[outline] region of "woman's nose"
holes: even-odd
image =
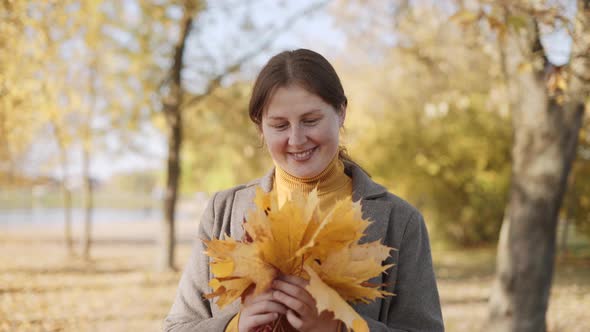
[[[300,126],[292,126],[292,127],[289,138],[289,145],[295,146],[299,146],[304,144],[307,140],[305,130]]]

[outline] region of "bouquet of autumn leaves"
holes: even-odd
[[[299,276],[310,281],[306,289],[315,300],[319,312],[329,310],[350,329],[356,332],[369,331],[367,323],[347,302],[369,302],[379,297],[394,295],[380,289],[381,284],[369,284],[368,280],[379,275],[393,265],[382,265],[392,248],[382,245],[379,241],[363,244],[358,244],[370,222],[362,219],[360,203],[350,199],[337,202],[331,211],[320,213],[317,189],[308,195],[296,194],[279,208],[275,192],[267,193],[258,188],[254,201],[257,208],[249,212],[244,223],[246,241],[238,241],[228,236],[224,239],[213,239],[205,242],[207,249],[205,253],[211,258],[211,270],[215,277],[209,284],[213,291],[207,298],[219,297],[217,304],[221,308],[242,296],[250,287],[254,287],[254,296],[269,289],[273,280],[280,274]]]

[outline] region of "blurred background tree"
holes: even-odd
[[[562,224],[563,228],[561,233],[560,242],[561,252],[567,254],[568,242],[569,234],[572,226],[580,233],[590,237],[590,186],[586,180],[590,178],[590,119],[586,117],[584,125],[579,136],[579,143],[576,160],[573,166],[569,184],[569,188],[564,199],[564,204],[561,215]]]
[[[199,104],[188,110],[184,125],[186,136],[186,145],[182,168],[188,170],[183,173],[183,190],[190,192],[201,190],[211,192],[220,188],[226,188],[236,184],[250,181],[270,169],[272,162],[263,146],[257,128],[251,124],[247,110],[251,86],[249,82],[237,82],[227,87],[220,88],[206,98]]]
[[[438,237],[461,246],[479,245],[494,242],[497,238],[503,214],[501,207],[506,201],[510,170],[509,166],[511,138],[510,119],[500,80],[496,53],[483,34],[474,29],[464,31],[447,19],[448,15],[436,7],[417,7],[408,9],[396,22],[395,37],[404,41],[392,46],[383,45],[383,56],[377,64],[362,63],[351,73],[346,72],[345,77],[352,86],[352,106],[362,112],[352,114],[352,123],[364,124],[350,129],[351,152],[362,160],[372,174],[391,188],[419,206],[426,214]],[[352,78],[359,75],[368,76],[361,81]]]

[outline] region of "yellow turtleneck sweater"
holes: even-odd
[[[317,186],[320,209],[321,213],[327,213],[335,203],[352,195],[352,179],[344,173],[344,163],[338,158],[337,154],[323,172],[313,177],[307,178],[301,178],[293,176],[289,174],[277,165],[275,165],[275,174],[273,186],[273,190],[277,191],[278,202],[280,207],[290,198],[293,192],[300,192],[308,194]],[[229,323],[224,332],[238,332],[239,312]]]
[[[307,178],[301,178],[290,175],[278,166],[275,168],[274,188],[277,192],[279,206],[282,206],[286,201],[290,199],[293,192],[299,192],[309,194],[317,185],[320,204],[320,211],[323,213],[327,212],[336,202],[352,195],[352,179],[344,173],[344,164],[336,155],[327,167],[319,174],[313,177]]]

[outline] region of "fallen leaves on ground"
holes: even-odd
[[[137,245],[138,241],[97,242],[93,248],[94,263],[88,265],[66,259],[64,255],[64,244],[57,241],[63,233],[62,229],[44,225],[34,227],[0,228],[0,332],[62,331],[67,332],[90,331],[161,331],[162,321],[172,305],[182,270],[164,274],[152,272],[156,249],[155,245]],[[465,250],[432,250],[445,322],[448,331],[482,331],[481,323],[487,316],[487,299],[493,278],[496,247]],[[547,316],[548,331],[590,332],[590,324],[586,308],[590,307],[590,262],[587,257],[563,261],[557,260]],[[135,238],[140,234],[148,239],[159,230],[159,223],[126,223],[120,228],[110,224],[103,227],[105,236],[118,235],[122,240]],[[182,240],[178,245],[177,266],[184,267],[191,253],[192,242]],[[194,222],[183,222],[178,225],[184,229],[178,234],[187,234],[196,228]]]

